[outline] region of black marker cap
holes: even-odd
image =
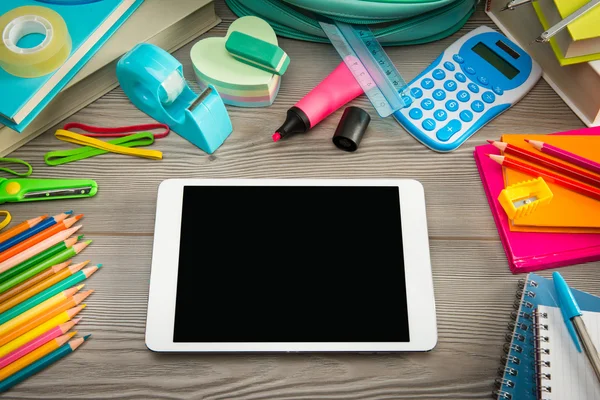
[[[370,115],[364,110],[358,107],[351,106],[345,109],[332,139],[333,143],[340,149],[351,152],[356,151],[361,140],[371,120]]]

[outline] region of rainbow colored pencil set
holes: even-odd
[[[99,269],[102,265],[91,265],[89,260],[72,260],[93,242],[80,234],[82,214],[74,215],[71,210],[54,216],[42,215],[5,228],[0,234],[0,393],[4,392],[70,354],[81,346],[92,335],[76,336],[78,332],[73,330],[82,319],[79,314],[86,306],[85,300],[94,292],[87,285],[86,280]]]

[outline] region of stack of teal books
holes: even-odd
[[[0,32],[4,33],[0,47],[0,85],[2,92],[0,99],[0,123],[21,133],[101,47],[131,14],[142,4],[143,0],[48,0],[41,1],[27,0],[0,1]]]

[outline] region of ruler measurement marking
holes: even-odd
[[[406,105],[402,96],[406,96],[403,92],[406,88],[406,83],[370,30],[346,24],[336,22],[334,23],[320,22],[321,26],[363,90],[380,116],[385,118]]]

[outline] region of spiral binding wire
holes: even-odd
[[[503,367],[498,369],[498,373],[499,377],[495,379],[495,388],[491,394],[497,399],[510,400],[518,400],[513,397],[509,390],[514,389],[516,385],[514,380],[509,379],[518,375],[518,370],[510,366],[511,364],[516,365],[520,365],[522,361],[518,355],[523,353],[523,347],[520,342],[524,343],[526,339],[524,335],[518,332],[517,329],[524,331],[534,330],[535,332],[533,305],[527,298],[534,298],[536,294],[534,291],[528,289],[526,285],[534,288],[539,286],[536,281],[521,279],[518,283],[518,287],[515,295],[516,299],[513,305],[514,310],[511,314],[511,322],[508,323],[508,331],[505,337],[506,342],[503,347],[505,355],[501,356],[501,362]],[[531,321],[530,325],[522,321]]]
[[[539,386],[540,392],[538,398],[544,400],[543,393],[551,393],[552,386],[551,385],[551,373],[546,372],[542,372],[542,368],[551,368],[551,362],[545,357],[550,355],[550,349],[544,347],[544,343],[548,343],[550,340],[548,336],[538,332],[549,330],[548,329],[548,325],[543,321],[548,318],[548,313],[536,311],[534,313],[533,336],[536,343],[535,348],[539,350],[535,353],[535,364],[537,383],[538,388]]]

